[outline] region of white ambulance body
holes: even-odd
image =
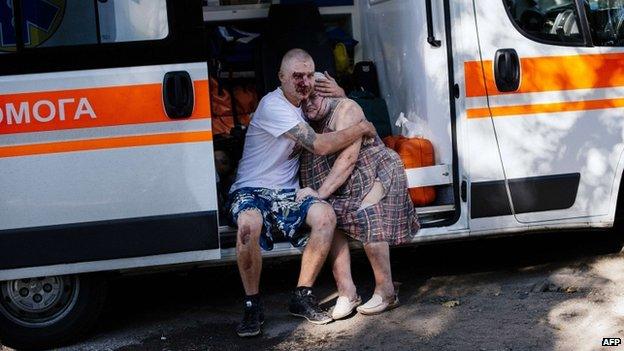
[[[101,307],[103,276],[94,272],[116,272],[175,265],[195,266],[234,261],[233,230],[219,221],[207,64],[206,29],[214,20],[199,0],[119,0],[97,1],[67,0],[0,0],[0,297],[0,337],[17,346],[62,340],[93,323]],[[624,161],[624,0],[357,0],[351,8],[354,32],[360,34],[357,56],[376,63],[383,98],[388,105],[392,123],[402,114],[435,146],[436,166],[407,170],[410,186],[436,186],[437,202],[417,209],[423,226],[413,243],[509,233],[576,228],[612,228],[615,220]],[[289,243],[279,243],[266,257],[299,254]],[[233,10],[239,16],[245,8]]]

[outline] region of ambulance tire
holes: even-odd
[[[621,231],[619,232],[613,229],[606,233],[605,237],[601,238],[600,245],[599,250],[600,248],[599,254],[609,254],[618,253],[623,250],[624,244],[624,236]]]
[[[70,275],[16,280],[12,281],[0,282],[0,344],[20,350],[32,350],[53,348],[66,344],[79,338],[91,330],[95,325],[103,309],[106,296],[107,285],[106,280],[102,275]]]

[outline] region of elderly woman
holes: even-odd
[[[355,307],[361,314],[376,314],[397,306],[399,302],[392,280],[390,263],[389,246],[408,242],[419,229],[417,217],[409,196],[404,168],[399,156],[378,138],[364,142],[360,139],[339,153],[322,156],[305,151],[301,154],[300,177],[304,190],[300,196],[312,195],[328,201],[335,209],[337,220],[337,229],[330,254],[333,260],[333,273],[337,283],[339,295],[332,314],[333,319],[343,318],[351,314]],[[343,129],[357,123],[365,118],[362,109],[353,100],[323,96],[318,90],[302,105],[304,113],[318,133],[326,133]],[[372,298],[362,306],[351,275],[348,237],[362,242],[374,273],[376,286]]]

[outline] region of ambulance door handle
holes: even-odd
[[[436,39],[435,36],[433,27],[433,23],[432,4],[431,0],[426,0],[425,3],[426,9],[427,31],[427,41],[431,46],[436,47],[441,47],[441,41]]]
[[[495,52],[494,69],[495,81],[497,88],[500,92],[509,92],[518,90],[520,83],[520,63],[517,52],[513,49],[500,49]]]
[[[166,72],[163,81],[162,89],[163,93],[163,101],[166,113],[168,117],[173,119],[190,117],[193,111],[194,105],[194,101],[193,82],[188,72],[184,71]]]

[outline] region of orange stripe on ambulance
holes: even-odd
[[[37,123],[47,123],[54,120],[65,121],[66,119],[79,120],[86,117],[96,120],[97,116],[87,97],[82,97],[78,99],[72,98],[64,98],[53,101],[49,100],[39,100],[33,103],[26,101],[15,103],[10,102],[0,106],[0,124],[14,125]]]

